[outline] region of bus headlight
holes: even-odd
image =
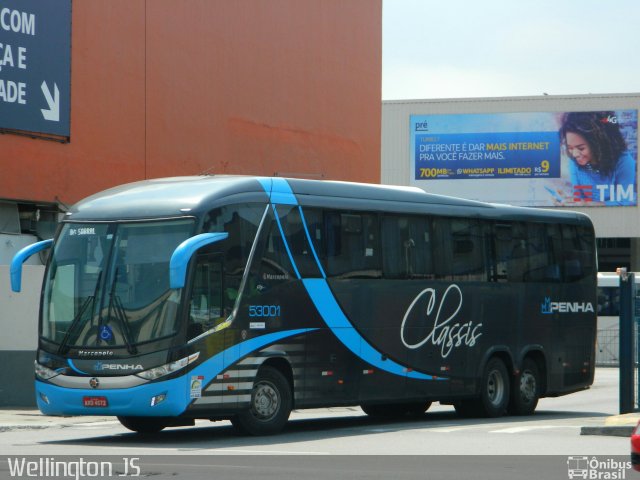
[[[60,371],[55,371],[38,363],[36,360],[34,363],[35,369],[35,373],[38,378],[45,380],[52,378],[60,374]]]
[[[175,372],[183,368],[197,360],[199,356],[199,351],[187,357],[183,358],[177,361],[137,373],[136,375],[147,380],[154,380]]]

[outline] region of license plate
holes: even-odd
[[[102,396],[87,396],[83,397],[83,407],[108,407],[108,401],[106,397]]]

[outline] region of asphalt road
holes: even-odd
[[[61,418],[44,417],[33,411],[0,412],[0,458],[0,478],[12,478],[7,458],[24,458],[30,461],[39,461],[43,458],[77,460],[81,458],[98,458],[112,463],[121,477],[131,476],[132,469],[125,471],[123,462],[135,458],[142,477],[169,478],[360,478],[527,478],[528,472],[536,472],[536,478],[566,478],[568,457],[612,459],[622,462],[629,460],[629,439],[622,437],[580,435],[583,426],[603,426],[618,414],[618,371],[614,369],[598,369],[594,385],[590,390],[558,398],[541,400],[535,415],[528,417],[506,417],[498,419],[459,419],[451,407],[435,405],[421,418],[390,421],[372,420],[355,407],[294,412],[284,432],[272,437],[244,437],[237,435],[228,422],[198,421],[195,427],[168,429],[154,436],[140,436],[127,431],[114,419],[106,417],[83,417]]]

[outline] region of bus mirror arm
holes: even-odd
[[[23,248],[15,254],[11,262],[10,269],[10,278],[12,291],[17,293],[21,291],[22,271],[22,266],[25,261],[34,254],[51,247],[53,243],[53,239],[41,241],[27,246]]]
[[[207,245],[226,239],[229,234],[225,232],[220,232],[216,233],[205,233],[194,236],[184,241],[176,248],[171,257],[169,269],[170,281],[170,288],[174,289],[183,288],[186,282],[186,273],[189,262],[194,253],[201,248]]]

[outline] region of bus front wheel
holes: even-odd
[[[118,416],[117,418],[124,427],[132,431],[143,434],[149,434],[158,433],[168,425],[159,418],[149,417]]]
[[[253,435],[268,435],[278,433],[284,426],[288,420],[292,407],[292,395],[289,383],[283,374],[273,367],[263,366],[259,371],[253,386],[249,409],[240,413],[231,420],[233,424],[240,432]]]
[[[489,360],[485,368],[482,379],[482,386],[480,399],[480,403],[484,416],[491,417],[498,417],[504,414],[509,404],[510,392],[510,385],[508,371],[501,359],[494,357]]]

